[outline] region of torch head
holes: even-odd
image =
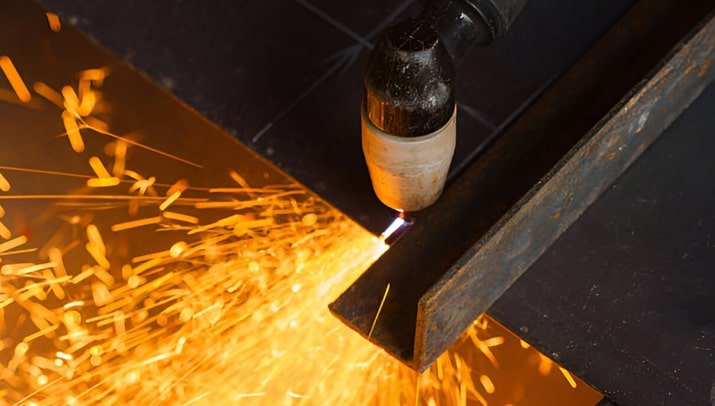
[[[454,87],[455,71],[451,58],[435,32],[424,19],[410,18],[396,23],[387,30],[374,50],[367,67],[364,80],[365,96],[361,112],[363,150],[375,193],[384,204],[396,210],[417,211],[434,203],[442,192],[456,143],[456,116]]]

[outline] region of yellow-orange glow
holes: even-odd
[[[114,159],[110,172],[88,143],[89,167],[84,174],[51,169],[0,167],[36,175],[61,176],[92,187],[126,186],[101,195],[70,188],[65,194],[0,194],[0,200],[43,200],[54,204],[42,221],[60,218],[61,229],[46,239],[3,233],[8,240],[0,243],[0,357],[3,361],[0,370],[0,404],[77,405],[110,404],[375,404],[486,405],[490,395],[508,391],[494,375],[499,350],[510,343],[502,334],[486,336],[487,319],[479,318],[459,341],[469,347],[469,357],[451,350],[441,356],[429,370],[420,375],[402,365],[328,314],[327,304],[351,284],[387,247],[384,236],[375,237],[297,184],[253,187],[238,173],[230,170],[217,186],[233,181],[240,187],[189,187],[185,180],[161,185],[126,155],[129,146],[141,148],[200,169],[201,165],[110,132],[107,122],[93,116],[94,103],[81,107],[87,95],[97,92],[108,71],[102,68],[80,72],[79,97],[71,86],[63,87],[62,95],[36,82],[35,91],[64,110],[61,116],[73,151],[85,151],[80,128],[110,136],[112,145],[103,150]],[[371,336],[386,300],[399,300],[399,292],[391,292],[388,283],[372,323]],[[123,218],[107,217],[109,210],[90,210],[107,204],[121,211]],[[491,372],[473,370],[476,360],[482,360]],[[133,216],[140,201],[142,216],[126,217],[126,207]],[[564,370],[564,376],[570,385],[574,378]],[[161,196],[154,188],[161,186],[167,189]],[[18,234],[24,231],[13,221]]]
[[[548,375],[552,369],[553,363],[550,359],[542,354],[539,354],[539,363],[538,370],[541,375],[544,376]]]

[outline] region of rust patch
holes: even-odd
[[[703,64],[696,74],[697,77],[700,78],[705,75],[709,68],[712,60],[708,59],[706,60],[705,60]]]

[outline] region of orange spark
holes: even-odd
[[[12,233],[11,232],[4,223],[0,221],[0,237],[2,237],[4,239],[8,240],[12,237]]]
[[[22,235],[24,236],[20,236],[13,239],[0,244],[0,253],[6,252],[23,245],[28,241],[26,236]]]
[[[148,225],[157,224],[161,222],[163,217],[159,216],[147,218],[126,222],[116,224],[111,227],[112,231],[121,231],[140,227]]]
[[[74,89],[70,86],[65,86],[61,88],[61,93],[64,99],[63,105],[67,111],[73,114],[77,114],[79,107],[79,98]]]
[[[86,184],[90,187],[96,188],[107,187],[111,187],[119,185],[120,179],[116,177],[109,177],[107,178],[91,178],[87,180]]]
[[[10,58],[4,55],[0,57],[0,69],[3,71],[11,86],[15,92],[19,100],[25,103],[29,102],[31,99],[31,95],[29,91]]]
[[[181,196],[181,193],[182,192],[178,191],[171,194],[164,202],[163,201],[159,207],[160,210],[163,211],[165,210]]]
[[[80,72],[80,79],[90,81],[96,82],[100,86],[106,77],[108,72],[108,68],[94,68],[92,69],[87,69]]]
[[[0,173],[0,191],[7,192],[11,189],[11,185],[2,173]]]
[[[386,287],[385,291],[372,323],[368,336],[368,340],[371,338],[373,331],[375,327],[383,306],[385,302],[390,289],[390,283],[388,283]]]
[[[89,163],[91,167],[99,179],[100,178],[108,178],[112,177],[104,165],[98,157],[93,156],[89,158]]]
[[[166,218],[169,219],[185,222],[191,224],[198,224],[199,220],[197,217],[187,215],[175,212],[169,211],[164,211],[162,215]]]
[[[78,125],[75,118],[69,111],[66,110],[62,112],[62,118],[65,129],[72,148],[74,151],[79,153],[83,151],[85,147]]]
[[[77,113],[82,117],[85,117],[91,114],[95,106],[96,102],[96,94],[91,90],[87,90],[82,96],[79,104],[77,109]]]
[[[127,144],[122,141],[117,141],[115,144],[114,157],[115,161],[113,167],[112,172],[114,176],[119,177],[123,175],[125,171],[126,156],[127,150]]]
[[[64,109],[64,100],[60,94],[46,84],[38,81],[34,83],[33,88],[34,91],[41,96],[58,107]]]
[[[126,168],[126,150],[134,141],[108,133],[108,125],[91,116],[78,117],[91,111],[85,98],[106,78],[106,68],[81,71],[77,95],[70,86],[60,95],[36,84],[35,91],[49,100],[58,97],[83,147],[80,128],[89,128],[114,138],[112,173],[96,156],[89,159],[96,177],[59,171],[14,168],[21,171],[86,179],[89,186],[117,185],[122,181],[131,183],[128,195],[68,194],[0,195],[0,200],[47,199],[59,210],[72,210],[59,215],[63,229],[72,231],[52,242],[39,241],[38,259],[23,258],[0,268],[0,332],[26,324],[27,335],[10,343],[0,339],[0,350],[19,342],[9,363],[0,370],[0,377],[9,389],[0,395],[15,403],[69,404],[136,403],[228,403],[254,400],[261,404],[303,403],[312,404],[346,404],[357,400],[382,404],[428,403],[445,404],[488,403],[482,393],[493,395],[498,378],[489,371],[472,371],[473,363],[451,351],[442,355],[431,369],[418,377],[325,313],[327,304],[365,270],[388,246],[333,209],[296,185],[252,187],[235,171],[229,174],[239,188],[191,188],[198,192],[235,194],[212,200],[212,196],[193,198],[179,197],[189,183],[161,184]],[[121,206],[129,202],[161,215],[130,221],[103,218],[102,210],[81,216],[74,210]],[[496,369],[496,358],[490,349],[504,344],[507,336],[481,337],[488,324],[482,317],[466,332],[480,351]],[[33,253],[34,249],[12,251],[29,241],[24,235],[0,244],[0,255]],[[154,224],[162,225],[114,235],[107,246],[96,225],[110,226],[113,232]],[[198,218],[164,209],[192,205],[203,210]],[[388,283],[369,332],[371,338],[390,289]],[[6,325],[4,308],[25,318]],[[172,155],[142,145],[147,150],[199,167]],[[164,197],[155,192],[157,185],[168,188]],[[74,151],[71,126],[64,125]],[[77,232],[90,221],[84,236]]]
[[[177,161],[197,168],[203,168],[203,166],[183,158],[177,156],[172,154],[149,146],[132,140],[128,138],[117,135],[97,127],[85,123],[85,127],[90,129],[100,134],[102,134],[118,140],[122,140],[128,144],[138,147],[157,154]]]
[[[577,386],[576,382],[570,373],[564,368],[559,366],[560,371],[566,379],[571,387],[575,389]]]
[[[59,32],[61,29],[61,24],[59,16],[56,14],[51,12],[47,12],[46,15],[50,29],[54,32]]]

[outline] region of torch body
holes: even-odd
[[[433,0],[428,2],[420,16],[399,21],[387,29],[372,53],[364,76],[365,96],[361,111],[363,150],[376,196],[387,206],[400,211],[417,211],[429,206],[437,200],[443,190],[456,143],[456,110],[455,91],[456,67],[469,50],[476,44],[487,44],[507,31],[527,0]]]

